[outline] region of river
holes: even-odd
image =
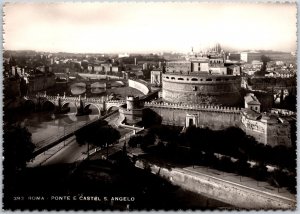
[[[91,115],[77,116],[73,113],[62,115],[54,115],[53,113],[43,112],[33,113],[29,115],[22,118],[21,124],[27,128],[32,135],[32,141],[36,146],[38,148],[45,146],[49,142],[59,138],[72,131],[76,130],[77,128],[82,126],[98,118],[98,115]]]

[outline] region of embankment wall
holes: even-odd
[[[196,174],[183,169],[172,168],[171,170],[164,168],[158,166],[150,163],[151,172],[172,182],[172,183],[190,191],[192,191],[214,199],[219,200],[224,202],[241,208],[252,209],[296,209],[296,201],[288,198],[262,191],[218,178],[208,175],[201,173]],[[135,165],[140,168],[145,168],[143,161],[138,160]]]

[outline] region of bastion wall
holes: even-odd
[[[149,108],[158,114],[162,119],[162,124],[167,125],[185,126],[187,113],[189,114],[193,114],[197,115],[197,121],[199,127],[207,127],[216,130],[218,130],[234,126],[239,127],[241,119],[240,110],[239,108],[231,107],[206,106],[204,105],[185,105],[171,104],[151,103],[145,102],[144,107]]]
[[[268,124],[267,129],[267,144],[273,146],[277,146],[281,145],[290,147],[291,145],[292,147],[291,134],[290,125],[286,123],[284,124]]]
[[[161,123],[165,125],[186,126],[186,118],[187,114],[195,116],[196,124],[202,128],[209,128],[213,130],[220,130],[232,127],[237,127],[243,129],[245,133],[255,138],[257,142],[272,146],[276,146],[281,145],[289,147],[292,145],[291,138],[290,124],[286,122],[282,123],[276,123],[269,121],[264,121],[247,118],[242,112],[241,108],[233,107],[226,107],[206,105],[178,104],[168,103],[145,102],[144,107],[152,110],[161,117]]]

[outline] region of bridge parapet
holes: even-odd
[[[95,103],[97,103],[100,104],[98,103],[102,104],[104,102],[102,98],[101,99],[97,98],[87,98],[85,99],[81,99],[84,100],[86,102]]]
[[[109,100],[111,101],[107,101],[106,103],[115,104],[124,104],[127,102],[124,100]]]
[[[112,100],[106,101],[102,98],[87,98],[83,97],[79,98],[80,97],[75,97],[57,96],[41,96],[37,95],[35,96],[27,96],[23,97],[27,100],[33,99],[31,100],[33,100],[40,97],[48,100],[55,101],[59,98],[63,101],[71,101],[75,102],[81,100],[88,103],[103,104],[105,101],[105,103],[114,104],[124,104],[127,102],[124,100]]]
[[[237,107],[216,106],[212,105],[203,105],[185,104],[172,103],[150,102],[145,102],[144,105],[146,107],[168,108],[175,109],[194,110],[208,111],[219,112],[230,113],[239,114],[241,110],[241,108]]]

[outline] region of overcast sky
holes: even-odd
[[[195,51],[218,41],[222,47],[229,47],[239,49],[269,49],[287,51],[296,51],[296,15],[297,9],[296,4],[267,4],[209,3],[169,3],[60,3],[44,4],[30,3],[6,4],[4,8],[4,21],[5,41],[4,48],[8,50],[30,50],[55,52],[59,51],[89,53],[120,52],[142,52],[173,51],[188,52],[193,45]]]

